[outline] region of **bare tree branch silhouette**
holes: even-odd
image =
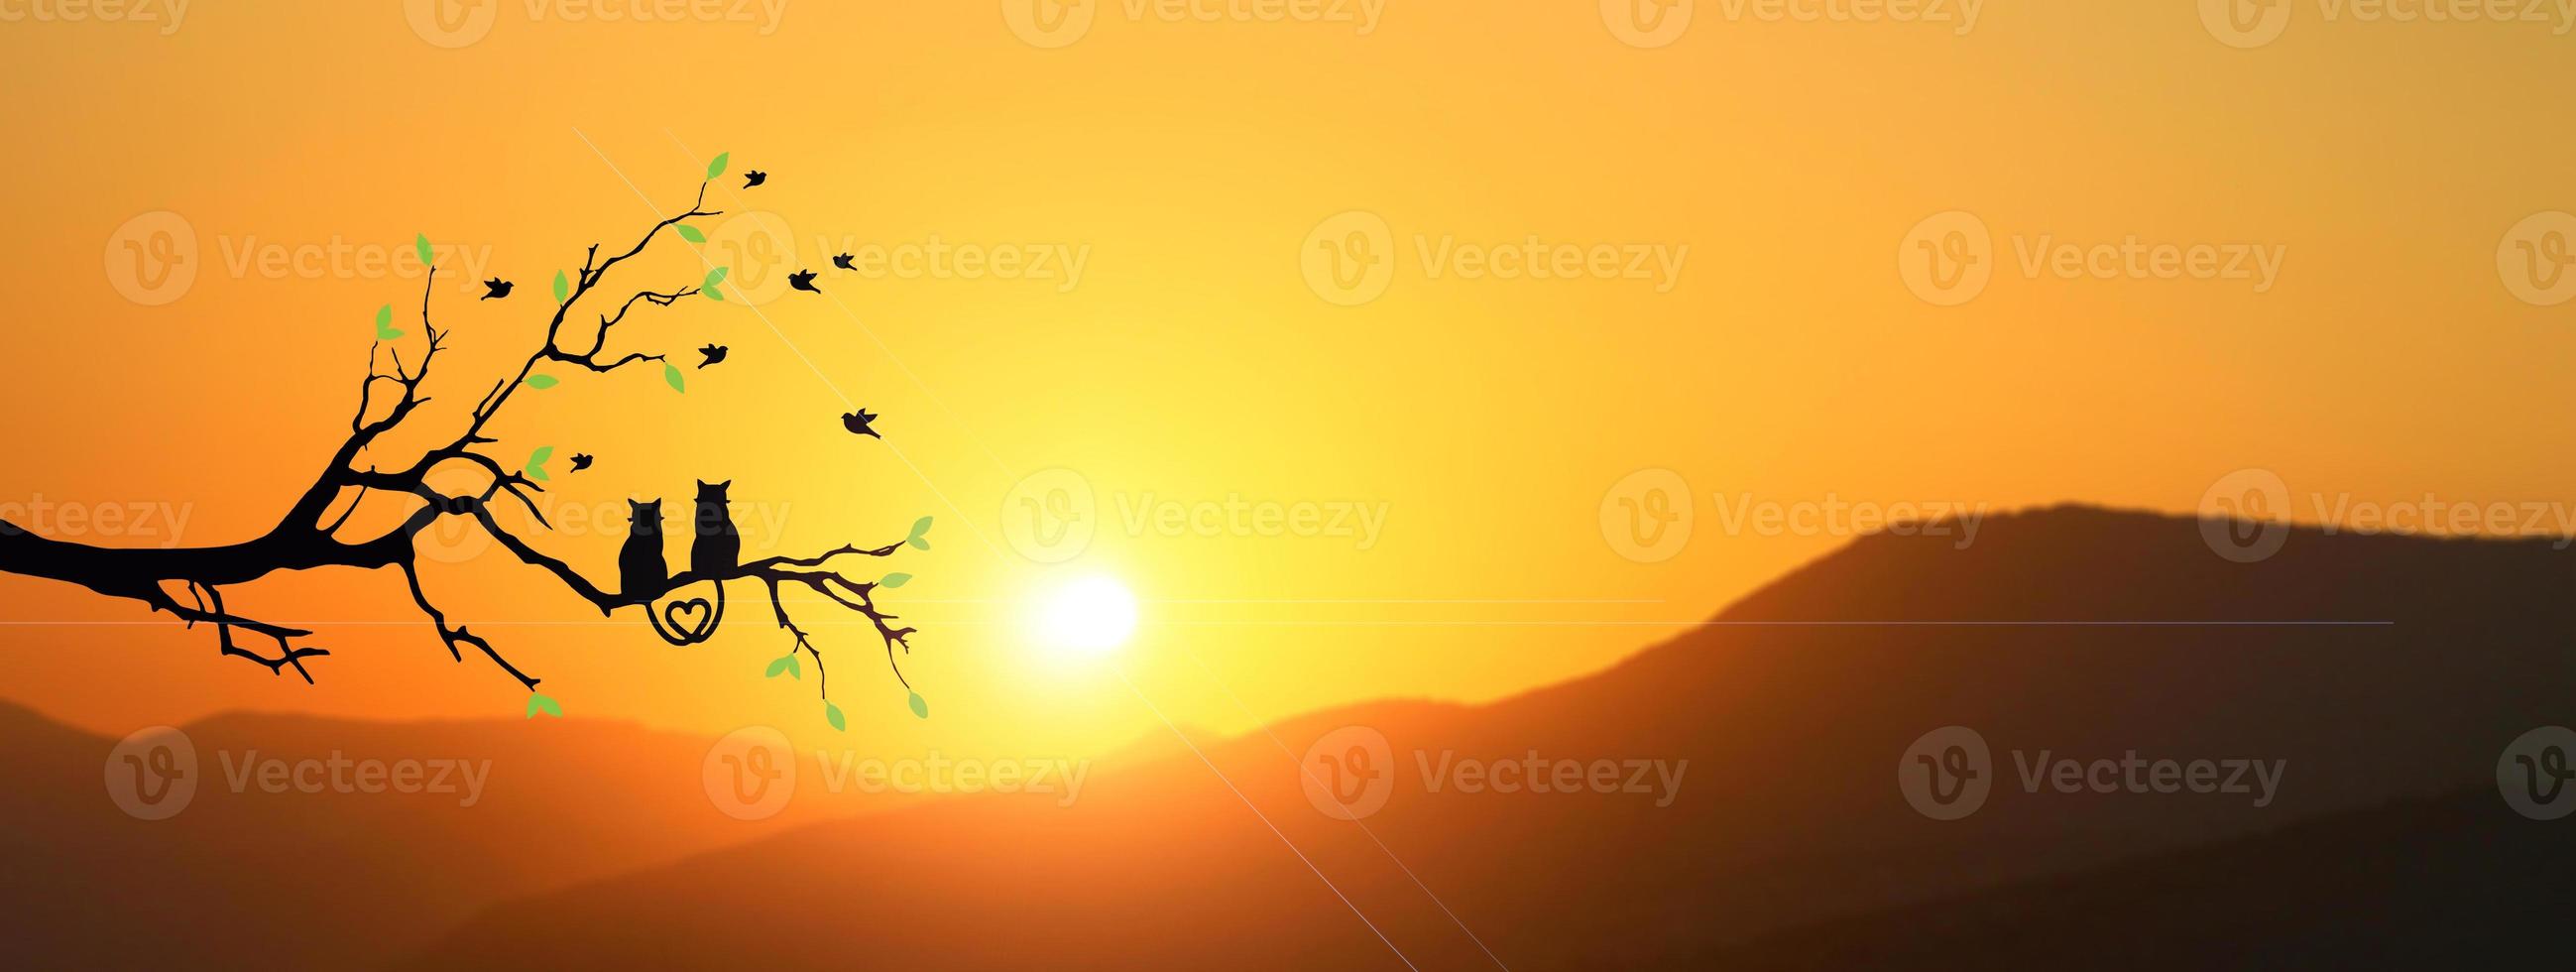
[[[370,458],[372,446],[399,429],[407,432],[431,397],[423,391],[455,332],[434,325],[430,297],[437,269],[430,267],[419,314],[427,346],[415,362],[405,363],[398,333],[379,328],[348,436],[275,525],[252,539],[216,546],[157,548],[102,547],[40,536],[0,520],[0,571],[68,582],[109,597],[135,600],[189,625],[212,624],[221,655],[245,658],[279,675],[290,668],[311,684],[310,661],[331,653],[305,642],[313,632],[249,618],[227,609],[223,590],[279,573],[334,567],[399,570],[416,605],[456,661],[470,647],[533,693],[542,680],[513,665],[490,640],[449,619],[422,586],[415,537],[444,517],[466,518],[522,563],[541,569],[607,617],[629,607],[650,613],[664,595],[698,583],[755,580],[768,592],[778,626],[794,638],[787,656],[811,655],[822,690],[822,655],[785,607],[781,588],[803,587],[872,621],[896,678],[909,690],[896,650],[908,655],[913,627],[902,627],[875,603],[880,582],[854,579],[835,567],[856,558],[887,558],[908,543],[926,548],[921,520],[907,539],[872,548],[847,545],[809,557],[770,557],[715,570],[691,569],[647,590],[607,590],[504,526],[492,509],[504,493],[523,507],[541,528],[552,530],[532,495],[546,486],[483,451],[499,441],[483,434],[543,362],[569,364],[600,375],[667,356],[638,352],[600,361],[610,334],[640,302],[663,308],[720,284],[721,270],[699,287],[639,290],[588,325],[574,316],[620,265],[642,253],[668,230],[698,241],[702,235],[674,231],[688,220],[722,215],[703,208],[707,185],[722,173],[719,159],[688,210],[655,223],[628,250],[601,259],[599,244],[592,244],[548,323],[543,343],[483,394],[453,436],[432,433],[434,444],[401,468],[386,468]],[[355,537],[341,535],[359,504],[372,494],[404,496],[419,504],[388,531]],[[479,488],[449,493],[428,485],[432,472],[449,466],[476,470],[484,481]],[[235,640],[240,634],[273,643],[273,650],[256,650]],[[665,613],[703,603],[674,601]]]

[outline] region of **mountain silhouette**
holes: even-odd
[[[2197,913],[2176,899],[2206,885],[2132,878],[2231,847],[2253,865],[2238,873],[2239,935],[2260,935],[2266,913],[2368,913],[2371,936],[2435,936],[2446,911],[2372,905],[2389,884],[2301,866],[2326,854],[2448,862],[2414,871],[2416,901],[2538,865],[2513,842],[2532,829],[2494,794],[2499,753],[2526,730],[2570,719],[2571,556],[2547,542],[2291,532],[2277,556],[2243,565],[2213,554],[2196,519],[2064,506],[1989,519],[1967,550],[1945,537],[1870,535],[1792,573],[1698,627],[1595,675],[1483,706],[1393,701],[1312,714],[1194,752],[1096,774],[1072,806],[988,796],[809,824],[756,842],[491,906],[418,957],[420,965],[1402,968],[1395,953],[1419,968],[1696,968],[1737,953],[1789,965],[1866,937],[1846,930],[1895,914],[1968,927],[1983,902],[2032,902],[2047,880],[2089,882],[2092,927],[2120,928]],[[2021,781],[2023,759],[2117,759],[2279,761],[2271,794],[2032,792]],[[1899,785],[1900,758],[1931,729],[1971,727],[1992,747],[1991,794],[1965,819],[1936,821],[1912,809]],[[1679,765],[1679,784],[1664,792],[1468,793],[1443,767],[1534,760]],[[1349,725],[1383,736],[1391,755],[1385,805],[1356,825],[1310,803],[1300,765],[1309,745]],[[2424,803],[2474,826],[2419,830],[2369,815]],[[2520,954],[2501,937],[2449,957]],[[2053,967],[2090,952],[2019,953]],[[1964,964],[1990,942],[1952,935]],[[2222,942],[2231,932],[2200,927],[2172,934]]]
[[[2576,875],[2551,864],[2576,854],[2576,830],[2503,814],[2494,788],[2484,787],[2441,798],[2405,801],[2306,821],[2275,831],[1796,930],[1694,958],[1706,967],[1736,969],[1976,969],[2063,967],[2073,955],[2087,968],[2442,968],[2471,964],[2467,959],[2528,954],[2527,937],[2560,921],[2566,901],[2576,900]]]
[[[0,938],[31,965],[94,967],[379,967],[431,940],[484,905],[755,838],[794,821],[861,809],[870,797],[798,802],[770,820],[748,824],[718,813],[700,787],[700,766],[711,740],[596,719],[532,726],[520,721],[361,722],[294,716],[226,715],[183,726],[197,758],[197,790],[181,812],[167,820],[143,821],[122,814],[102,785],[102,769],[116,741],[62,726],[26,709],[0,703],[0,754],[11,784],[0,788],[0,852],[11,878],[0,884]],[[328,760],[335,751],[350,760],[457,759],[490,762],[471,806],[460,775],[450,773],[452,793],[265,792],[250,767],[274,761]]]

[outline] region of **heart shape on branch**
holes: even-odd
[[[702,597],[683,600],[674,600],[663,607],[663,618],[671,631],[679,633],[690,643],[701,642],[712,635],[714,624],[714,611],[712,603],[707,599]],[[692,621],[684,621],[684,617],[696,618]]]

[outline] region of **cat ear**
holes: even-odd
[[[729,479],[721,483],[716,485],[716,488],[721,489],[728,489],[733,481]]]

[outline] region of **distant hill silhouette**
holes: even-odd
[[[2215,914],[2175,900],[2223,879],[2192,847],[2256,863],[2233,876],[2243,924],[2172,932],[2211,944],[2348,909],[2374,915],[2373,936],[2429,934],[2452,910],[2374,905],[2398,873],[2307,866],[2327,855],[2415,862],[2405,902],[2535,883],[2514,843],[2537,831],[2493,796],[2500,749],[2528,728],[2572,719],[2576,560],[2542,542],[2293,533],[2277,557],[2244,565],[2214,555],[2192,519],[2068,507],[1990,518],[1967,551],[1943,537],[1868,536],[1744,599],[1716,620],[1597,675],[1486,706],[1380,703],[1307,716],[1205,750],[1231,786],[1190,753],[1094,776],[1074,807],[972,798],[811,825],[755,843],[491,907],[422,957],[422,966],[1400,968],[1356,908],[1418,967],[1516,969],[1697,968],[1736,954],[1787,966],[1899,940],[1912,930],[1974,958],[1979,947],[2052,968],[2102,955],[2014,951],[1957,931],[2009,925],[2010,909],[2084,908],[2081,925],[2143,937]],[[2250,758],[2287,761],[2274,803],[2227,795],[2023,792],[2014,752],[2085,758]],[[1646,795],[1427,792],[1419,759],[1520,761],[1533,751],[1545,759],[1689,761],[1669,807]],[[1363,829],[1310,807],[1292,754],[1345,724],[1373,727],[1393,748],[1395,790]],[[1912,811],[1896,784],[1899,758],[1928,729],[1972,726],[1993,746],[1994,792],[1974,816],[1940,823]],[[1282,834],[1335,883],[1329,890],[1279,838]],[[1944,928],[1871,927],[1890,918],[1951,923]],[[2210,622],[2392,622],[2381,626]]]
[[[115,741],[65,727],[19,707],[0,704],[0,762],[9,772],[0,796],[0,940],[31,967],[343,967],[380,965],[419,947],[484,905],[754,838],[844,808],[820,801],[792,806],[774,820],[748,824],[718,814],[701,790],[699,768],[711,741],[606,721],[368,723],[292,716],[225,715],[182,727],[198,756],[199,789],[184,811],[167,820],[143,822],[120,813],[103,786],[103,768]],[[372,794],[231,792],[225,769],[271,759],[327,759],[335,750],[352,759],[455,758],[491,761],[478,801],[462,807],[463,793]]]
[[[2086,967],[2166,970],[2218,968],[2456,968],[2498,964],[2478,960],[2545,953],[2540,930],[2562,926],[2567,902],[2576,901],[2576,873],[2558,864],[2576,857],[2576,828],[2504,814],[2492,786],[2453,795],[2325,816],[2269,832],[1807,928],[1694,957],[1703,967],[1734,969],[1966,969]]]

